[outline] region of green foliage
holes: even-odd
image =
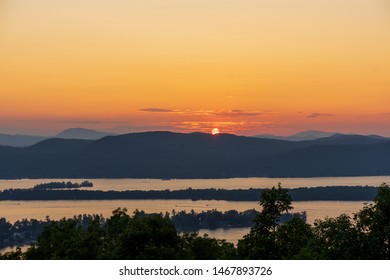
[[[309,225],[298,216],[283,224],[280,223],[280,216],[292,209],[290,193],[280,185],[261,193],[260,203],[262,210],[254,219],[255,224],[249,233],[238,242],[237,248],[229,242],[192,233],[178,234],[169,214],[146,214],[137,210],[132,216],[127,214],[127,210],[119,208],[113,211],[113,215],[105,221],[101,216],[77,217],[55,221],[49,221],[39,238],[37,244],[23,253],[19,247],[16,251],[0,255],[0,259],[214,259],[338,259],[390,259],[390,187],[384,183],[380,186],[373,204],[367,205],[352,218],[346,215],[316,221],[313,225]],[[5,231],[9,230],[10,224],[0,218],[0,228]],[[23,219],[16,225],[23,229],[28,221]]]
[[[24,254],[22,252],[21,248],[17,246],[16,251],[15,251],[4,253],[3,256],[0,252],[0,260],[22,260],[24,258]]]
[[[233,244],[220,239],[210,238],[206,233],[203,237],[199,237],[197,233],[184,233],[181,237],[182,241],[181,245],[186,259],[205,260],[220,260],[237,259],[237,254],[236,249]]]
[[[345,215],[342,215],[336,218],[327,218],[323,220],[316,221],[313,231],[315,238],[311,243],[309,247],[312,252],[316,252],[316,259],[330,259],[334,260],[351,259],[361,259],[364,251],[362,244],[362,241],[364,237],[361,232],[357,229],[355,224],[349,216]]]
[[[195,234],[187,234],[179,235],[169,215],[147,214],[141,211],[135,211],[133,216],[129,216],[126,209],[119,208],[113,211],[113,215],[105,221],[99,216],[93,216],[85,227],[81,223],[84,219],[77,217],[70,219],[63,219],[59,221],[54,221],[47,225],[38,239],[38,243],[27,250],[28,251],[20,256],[29,259],[155,259],[159,260],[164,259],[232,259],[236,257],[236,250],[233,244],[206,236],[200,237]],[[7,254],[6,258],[15,258],[20,255]]]
[[[308,246],[297,255],[297,258],[316,259],[390,259],[390,250],[389,246],[390,238],[390,189],[388,185],[382,184],[378,189],[378,193],[373,204],[367,205],[352,218],[346,215],[342,215],[336,218],[328,218],[324,220],[320,220],[315,223],[313,229],[314,238],[309,242]]]
[[[287,189],[282,189],[280,182],[277,188],[275,187],[268,189],[262,191],[259,203],[262,207],[262,211],[257,216],[254,220],[255,224],[248,235],[238,242],[238,253],[240,258],[247,259],[280,259],[282,256],[282,252],[278,243],[277,234],[276,232],[281,215],[292,209],[291,205],[292,201],[291,197]]]
[[[101,220],[100,216],[94,215],[87,229],[84,229],[77,220],[77,218],[69,219],[63,219],[59,221],[54,221],[47,225],[39,237],[37,245],[32,247],[27,250],[26,255],[27,260],[28,259],[94,259],[98,256],[100,247],[102,242],[100,236],[101,229],[100,228]]]
[[[238,253],[240,258],[249,259],[330,259],[334,260],[351,259],[390,259],[390,187],[383,183],[378,189],[378,194],[374,200],[374,204],[366,206],[352,218],[346,215],[342,215],[336,218],[328,218],[316,221],[312,227],[300,219],[295,218],[282,225],[277,222],[281,214],[291,209],[291,201],[286,190],[281,189],[280,185],[262,193],[260,203],[263,207],[263,211],[255,218],[256,223],[251,232],[238,242]]]
[[[136,211],[133,217],[128,216],[125,210],[117,209],[111,218],[107,220],[104,230],[104,252],[102,256],[105,259],[175,259],[179,258],[179,248],[180,240],[177,234],[176,229],[170,219],[157,214],[147,215],[145,213]]]
[[[282,259],[300,259],[299,255],[308,245],[313,240],[314,236],[312,227],[304,221],[299,217],[295,216],[294,218],[284,224],[280,225],[277,230],[276,235],[277,245]]]
[[[356,225],[359,230],[364,234],[364,239],[365,255],[367,259],[390,259],[390,189],[389,185],[383,183],[379,188],[377,197],[374,200],[374,204],[368,205],[355,215]]]
[[[270,189],[262,190],[259,204],[262,208],[262,214],[270,217],[276,221],[282,214],[282,213],[287,212],[293,208],[291,205],[292,201],[291,195],[289,194],[288,190],[281,187],[281,183],[278,183],[278,187],[273,187]]]

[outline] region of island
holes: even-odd
[[[89,181],[86,180],[80,183],[73,183],[69,181],[67,182],[56,182],[44,183],[38,184],[33,187],[34,190],[39,190],[58,189],[74,189],[86,187],[93,187],[93,183]]]

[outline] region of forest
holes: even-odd
[[[263,189],[256,188],[246,189],[237,189],[233,190],[209,188],[210,189],[194,189],[190,188],[181,190],[147,190],[107,191],[95,190],[63,189],[50,188],[46,186],[55,186],[64,184],[66,183],[49,183],[42,186],[38,185],[31,189],[7,189],[0,192],[0,201],[3,200],[111,200],[134,199],[140,199],[144,200],[151,199],[173,199],[206,200],[246,201],[258,201],[261,193]],[[362,186],[332,186],[330,187],[310,187],[291,189],[288,190],[294,201],[372,201],[378,193],[378,187]]]
[[[171,219],[178,232],[195,232],[201,229],[234,228],[248,228],[254,225],[253,219],[260,213],[256,209],[251,209],[241,212],[235,210],[231,210],[223,212],[214,210],[203,211],[199,213],[192,210],[188,212],[184,210],[177,212],[173,210],[169,213],[160,213],[161,216]],[[14,247],[26,245],[35,244],[38,237],[47,225],[55,221],[51,220],[49,216],[45,220],[29,219],[18,220],[12,224],[4,218],[0,218],[0,250],[7,247]],[[75,221],[84,228],[87,228],[93,219],[92,215],[85,214],[72,217]],[[297,214],[301,219],[306,220],[306,212],[301,213],[285,213],[280,216],[280,223],[288,222]],[[137,210],[138,215],[145,216],[150,214]],[[106,219],[100,215],[102,226],[104,226]]]
[[[291,194],[280,186],[263,190],[258,203],[263,209],[255,215],[250,232],[238,241],[237,247],[231,243],[195,233],[187,233],[179,232],[169,215],[158,214],[147,214],[137,211],[130,216],[125,209],[119,208],[113,211],[112,216],[106,219],[98,215],[89,216],[87,223],[77,217],[48,222],[34,244],[24,253],[20,249],[0,255],[0,259],[167,259],[322,259],[326,260],[361,259],[390,259],[390,187],[382,183],[372,204],[367,205],[352,217],[346,215],[317,221],[313,224],[309,224],[297,215],[285,222],[281,222],[281,216],[293,210]]]
[[[39,190],[58,189],[75,189],[85,187],[93,187],[93,186],[92,182],[88,181],[84,181],[80,183],[73,183],[69,181],[67,182],[54,182],[44,183],[38,184],[33,187],[33,190]]]

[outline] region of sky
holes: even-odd
[[[82,127],[121,133],[155,130],[168,130],[187,133],[193,131],[210,132],[215,126],[222,132],[243,135],[267,134],[286,135],[313,129],[333,132],[390,135],[390,0],[109,0],[0,0],[0,133],[53,134],[70,127]]]

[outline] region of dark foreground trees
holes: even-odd
[[[284,212],[291,210],[291,199],[286,190],[280,186],[264,191],[261,196],[260,203],[263,207],[262,212],[257,216],[255,225],[251,230],[238,244],[238,254],[241,259],[366,259],[390,259],[390,187],[383,183],[379,188],[377,197],[374,199],[374,203],[366,206],[352,218],[346,215],[342,215],[336,218],[327,218],[323,220],[317,220],[312,227],[297,217],[284,224],[277,223],[279,218]]]
[[[238,259],[390,259],[390,187],[384,183],[378,189],[378,194],[373,203],[365,207],[353,217],[342,215],[336,218],[328,218],[316,221],[312,226],[297,216],[285,223],[280,222],[281,215],[291,210],[291,198],[288,192],[280,186],[261,192],[260,204],[263,210],[254,219],[255,224],[249,233],[240,240],[237,247],[230,243],[206,236],[201,237],[194,233],[179,234],[168,215],[155,214],[149,215],[142,212],[136,212],[131,216],[123,209],[118,208],[106,221],[100,216],[91,216],[88,223],[82,223],[79,218],[65,219],[48,224],[38,239],[37,244],[23,253],[19,250],[0,256],[3,259]],[[4,227],[10,226],[5,223]]]
[[[352,217],[346,215],[342,215],[336,218],[328,218],[324,220],[316,221],[313,228],[314,237],[309,243],[307,247],[303,253],[299,255],[300,258],[313,259],[366,259],[371,260],[386,259],[390,259],[390,189],[389,185],[383,184],[378,188],[378,194],[374,200],[374,203],[366,206]]]
[[[131,216],[127,214],[127,210],[118,208],[114,211],[112,216],[104,221],[101,216],[92,216],[87,226],[83,226],[77,218],[69,219],[63,219],[59,221],[53,222],[46,227],[38,239],[36,245],[29,248],[25,254],[8,254],[3,257],[10,259],[14,258],[37,259],[154,259],[158,260],[165,259],[231,259],[237,257],[234,245],[223,240],[219,240],[206,236],[200,237],[196,233],[178,234],[174,225],[169,216],[164,216],[160,214],[147,214],[137,211]]]
[[[312,237],[312,232],[310,226],[298,216],[289,221],[284,224],[280,224],[280,217],[285,213],[292,209],[292,199],[287,189],[283,189],[280,184],[276,187],[262,191],[259,204],[262,206],[262,210],[255,219],[255,224],[249,233],[243,239],[238,241],[238,254],[241,259],[291,259],[304,248]]]

